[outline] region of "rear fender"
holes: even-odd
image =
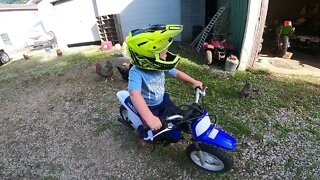
[[[133,124],[134,128],[137,129],[140,125],[144,124],[142,122],[139,114],[132,103],[130,97],[129,92],[127,91],[122,90],[117,93],[117,97],[122,105],[128,110],[128,117]]]

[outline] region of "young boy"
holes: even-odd
[[[198,87],[202,88],[202,83],[183,72],[174,68],[180,59],[180,57],[169,52],[168,49],[172,42],[172,38],[177,35],[182,31],[182,25],[156,25],[145,29],[138,29],[130,32],[129,36],[126,38],[127,44],[127,49],[131,58],[131,62],[133,66],[130,70],[129,74],[128,89],[130,94],[130,98],[134,106],[140,115],[143,122],[145,124],[153,131],[159,130],[162,126],[162,124],[158,116],[162,114],[164,110],[174,106],[167,93],[165,93],[165,76],[166,74],[189,83],[193,85],[193,87]]]

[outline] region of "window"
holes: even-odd
[[[11,41],[7,33],[3,33],[5,34],[0,34],[1,38],[3,41],[5,45],[12,45]]]

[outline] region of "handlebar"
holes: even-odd
[[[152,140],[159,135],[167,131],[169,131],[173,129],[174,127],[174,126],[171,122],[167,122],[167,121],[171,121],[177,119],[183,119],[183,116],[179,115],[173,115],[171,116],[170,116],[166,118],[162,118],[160,119],[163,124],[166,128],[165,128],[158,132],[152,137]],[[147,125],[143,125],[143,129],[144,131],[148,131],[151,130]]]
[[[198,104],[200,95],[205,96],[206,95],[206,91],[207,87],[205,87],[203,91],[199,88],[201,87],[196,87],[195,90],[196,92],[195,103]]]
[[[166,128],[162,130],[153,136],[153,138],[154,138],[159,135],[165,132],[173,129],[175,125],[173,125],[170,121],[174,120],[177,119],[181,119],[186,118],[180,115],[173,115],[168,117],[167,117],[164,119],[160,119],[164,126],[165,124]],[[200,87],[196,87],[195,90],[196,92],[195,103],[198,104],[200,96],[200,95],[204,96],[206,95],[206,91],[207,87],[203,88],[205,89],[203,90],[202,91]],[[143,129],[147,131],[151,129],[146,125],[143,125]],[[169,123],[166,122],[168,122],[169,120]]]
[[[173,124],[171,123],[170,122],[170,121],[178,119],[183,119],[183,116],[181,115],[175,114],[177,115],[172,115],[168,117],[164,117],[160,118],[161,123],[168,128],[165,128],[169,130],[173,128]],[[143,125],[143,129],[146,131],[151,130],[147,125]]]

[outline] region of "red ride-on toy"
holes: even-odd
[[[205,42],[203,45],[203,50],[205,53],[206,64],[209,65],[216,61],[219,62],[225,62],[226,57],[227,57],[232,54],[233,55],[235,55],[236,46],[228,44],[226,40],[226,37],[232,33],[228,33],[226,34],[215,34],[210,38],[209,42]]]

